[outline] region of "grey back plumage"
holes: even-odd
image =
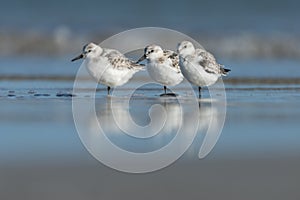
[[[225,68],[224,67],[224,66],[218,63],[217,62],[215,58],[210,52],[206,51],[203,49],[196,49],[195,56],[199,57],[200,59],[199,63],[207,73],[219,74],[220,75],[226,76],[227,74],[230,70]]]
[[[180,67],[179,64],[179,55],[173,51],[169,50],[163,50],[164,56],[171,60],[172,64],[172,68],[173,66],[175,70],[179,73],[181,73]]]
[[[140,64],[138,64],[132,61],[126,57],[121,53],[119,51],[115,50],[106,49],[103,53],[102,55],[106,57],[107,57],[108,60],[113,67],[114,68],[121,70],[128,69],[140,70],[144,69],[144,66]]]

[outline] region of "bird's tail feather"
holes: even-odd
[[[225,76],[232,70],[229,69],[224,68],[224,66],[223,66],[220,67],[222,75]]]

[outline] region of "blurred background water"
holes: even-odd
[[[198,1],[194,0],[184,1],[140,1],[136,0],[124,1],[99,1],[95,0],[83,2],[78,0],[57,1],[19,0],[1,1],[0,24],[0,56],[21,55],[60,56],[72,54],[88,41],[100,42],[109,36],[128,29],[149,26],[170,28],[187,34],[195,38],[206,48],[215,53],[218,57],[222,56],[236,59],[245,58],[288,58],[299,59],[300,52],[299,47],[300,43],[299,34],[300,30],[298,9],[300,2],[295,0],[280,1],[264,0],[243,1],[237,0],[215,1]]]
[[[299,1],[294,0],[278,1],[265,0],[189,1],[140,1],[136,0],[124,1],[86,1],[72,0],[62,1],[12,0],[1,1],[0,16],[0,199],[94,199],[98,198],[111,199],[200,199],[299,199],[300,137],[299,133],[300,101],[300,22]],[[197,156],[204,134],[200,133],[187,153],[176,163],[164,170],[139,176],[120,173],[101,165],[86,151],[78,138],[72,116],[71,97],[73,82],[80,63],[71,63],[70,59],[77,55],[81,50],[83,45],[91,41],[99,43],[108,37],[128,29],[149,26],[170,28],[184,33],[192,37],[214,54],[220,62],[232,70],[229,76],[224,78],[227,94],[227,117],[221,137],[214,149],[205,159],[199,160]],[[162,87],[156,85],[138,91],[138,98],[132,99],[139,106],[130,105],[132,117],[147,123],[148,106],[161,102],[159,95]],[[171,121],[168,126],[172,133],[168,135],[159,137],[155,144],[135,146],[122,137],[118,137],[119,131],[112,131],[112,138],[118,143],[128,148],[143,152],[164,144],[172,139],[177,124]],[[96,95],[98,116],[107,121],[106,128],[110,131],[110,116],[104,86],[99,86],[100,89]],[[172,101],[166,100],[164,106],[169,108],[174,119],[178,114],[178,106]],[[86,93],[76,94],[76,98],[90,100],[91,95],[87,89]],[[148,74],[143,72],[136,75],[134,79],[145,79]],[[180,94],[185,94],[185,83],[178,86]],[[135,80],[124,86],[124,90],[135,86]],[[210,109],[209,104],[201,102],[204,110]],[[210,97],[208,91],[204,89],[204,98]],[[128,116],[120,114],[124,121],[128,120]],[[124,105],[117,108],[122,112]]]

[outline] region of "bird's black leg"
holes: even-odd
[[[201,97],[201,87],[198,87],[199,97],[200,99]]]
[[[165,85],[164,88],[164,93],[166,94],[167,87]]]
[[[110,89],[111,89],[109,85],[107,88],[107,92],[108,96],[110,93]]]

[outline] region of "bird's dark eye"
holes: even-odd
[[[88,50],[88,52],[91,52],[93,50]]]
[[[152,53],[155,51],[153,50],[149,51]]]
[[[187,48],[187,45],[185,45],[184,48]]]

